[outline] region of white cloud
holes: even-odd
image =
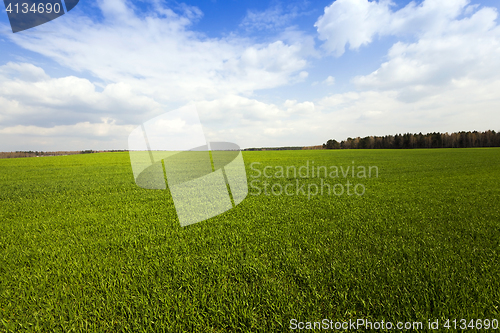
[[[87,122],[81,122],[69,125],[58,125],[49,127],[45,127],[34,125],[17,125],[0,129],[0,151],[36,150],[43,151],[48,151],[59,150],[63,151],[93,149],[126,149],[124,144],[129,134],[135,126],[131,125],[118,125],[113,119],[103,118],[98,121],[93,123]]]
[[[452,89],[453,81],[468,78],[484,80],[484,84],[500,78],[500,29],[496,23],[497,15],[496,9],[487,7],[481,8],[475,5],[469,5],[469,0],[451,0],[447,1],[425,0],[418,4],[412,2],[397,11],[392,11],[393,3],[384,0],[376,1],[358,0],[354,1],[338,0],[325,9],[325,13],[316,23],[319,34],[325,41],[324,45],[327,50],[337,56],[342,54],[347,43],[353,49],[369,44],[376,35],[408,36],[417,40],[413,42],[398,41],[388,50],[387,60],[376,70],[369,74],[356,76],[352,81],[359,90],[395,90],[398,94],[398,98],[408,102],[415,101],[427,95],[438,95]]]
[[[189,30],[189,25],[202,14],[191,7],[182,14],[178,14],[156,2],[156,11],[145,14],[138,14],[123,0],[104,0],[96,3],[106,19],[101,22],[96,21],[84,16],[64,16],[50,23],[55,33],[47,34],[23,34],[9,35],[13,42],[27,49],[49,57],[64,66],[80,72],[88,72],[105,83],[124,83],[133,88],[134,93],[149,96],[159,101],[183,101],[217,98],[225,94],[250,94],[255,90],[277,87],[286,84],[307,66],[305,47],[310,46],[310,37],[302,38],[296,34],[294,41],[280,39],[265,43],[255,44],[249,39],[232,36],[224,38],[209,38]]]
[[[26,136],[37,136],[62,137],[76,137],[85,138],[89,136],[94,137],[112,137],[128,135],[134,127],[133,125],[116,125],[116,121],[108,118],[102,118],[100,123],[83,122],[72,125],[61,125],[50,127],[43,127],[31,125],[30,126],[18,125],[1,129],[0,130],[0,134],[14,134]]]
[[[371,2],[367,0],[337,0],[331,5],[325,8],[324,15],[319,18],[315,25],[318,31],[319,38],[326,41],[324,45],[328,51],[332,52],[335,56],[339,56],[343,54],[345,50],[345,45],[349,44],[351,49],[356,49],[371,42],[374,35],[378,33],[382,27],[386,25],[390,19],[390,1]]]
[[[242,147],[273,146],[279,146],[286,142],[291,145],[311,144],[320,139],[315,132],[322,124],[314,123],[317,119],[314,103],[309,101],[299,102],[295,100],[287,100],[281,105],[265,103],[254,99],[233,95],[215,100],[195,103],[209,141],[228,141],[237,143]]]
[[[362,46],[370,44],[375,36],[394,35],[398,36],[407,35],[430,35],[449,28],[449,23],[465,12],[470,13],[474,10],[466,6],[470,0],[424,0],[418,5],[413,1],[403,8],[394,12],[391,8],[395,6],[390,0],[369,1],[365,0],[338,0],[325,8],[324,15],[319,18],[315,24],[320,38],[325,41],[324,45],[327,50],[336,56],[340,56],[345,52],[345,48],[348,43],[349,48],[355,50]]]
[[[286,6],[284,6],[280,3],[270,7],[263,11],[248,10],[247,14],[240,25],[242,27],[249,31],[254,30],[272,30],[286,28],[296,18],[306,14],[304,4],[290,3]]]
[[[340,140],[349,137],[392,134],[410,132],[446,132],[495,129],[496,124],[500,124],[500,114],[497,110],[500,103],[500,96],[497,92],[500,88],[500,79],[486,83],[480,80],[466,79],[454,80],[450,86],[436,95],[432,94],[425,95],[417,100],[409,102],[400,98],[400,91],[396,90],[352,92],[325,97],[316,104],[319,111],[331,120],[331,137]]]
[[[492,80],[500,80],[500,29],[495,22],[497,15],[496,11],[490,8],[483,8],[474,13],[469,17],[449,21],[446,26],[424,33],[415,43],[407,43],[399,42],[393,45],[387,55],[388,60],[372,73],[354,78],[353,82],[361,89],[395,89],[399,90],[401,98],[411,101],[428,94],[438,95],[451,89],[454,81],[468,78],[481,80],[486,84]]]
[[[302,114],[306,116],[311,114],[315,111],[315,107],[313,102],[306,101],[306,102],[299,103],[295,100],[286,100],[284,104],[284,106],[286,109],[288,114]]]
[[[322,83],[327,85],[330,86],[335,84],[335,78],[331,76],[328,76]]]
[[[42,68],[26,63],[20,63],[8,62],[6,65],[0,66],[0,76],[4,81],[8,77],[14,76],[18,79],[24,81],[31,82],[43,80],[47,80],[49,77]]]
[[[425,95],[417,101],[407,102],[401,99],[399,90],[350,92],[328,96],[315,102],[309,101],[286,100],[282,105],[264,103],[257,100],[238,96],[232,96],[208,102],[197,103],[197,108],[203,116],[200,117],[207,130],[207,139],[216,141],[218,140],[236,142],[243,147],[319,145],[331,138],[342,140],[349,137],[392,134],[410,132],[449,132],[465,130],[485,130],[492,129],[492,124],[500,124],[500,114],[497,110],[500,103],[500,79],[486,84],[480,80],[462,79],[454,81],[452,85],[438,95]]]
[[[210,101],[195,102],[203,124],[206,136],[209,141],[225,141],[234,142],[243,147],[318,145],[330,138],[341,140],[349,137],[372,135],[382,135],[409,132],[421,132],[471,130],[484,130],[491,129],[491,125],[500,123],[500,113],[498,113],[500,80],[485,84],[481,80],[463,79],[454,81],[451,87],[437,96],[425,96],[417,101],[411,103],[400,100],[398,90],[352,92],[331,95],[316,102],[308,101],[286,100],[282,105],[265,103],[255,99],[233,95]],[[47,126],[33,125],[12,125],[0,129],[1,139],[0,150],[16,150],[19,145],[35,150],[116,149],[127,149],[127,136],[136,125],[118,124],[112,116],[92,121],[83,121],[75,124]],[[20,108],[11,102],[11,107]]]
[[[299,78],[304,79],[308,77],[309,73],[306,71],[301,71],[299,74]]]
[[[143,117],[157,113],[161,110],[162,105],[148,97],[135,94],[129,85],[124,83],[111,83],[105,86],[102,92],[97,92],[95,85],[86,79],[71,76],[59,78],[52,78],[47,75],[42,68],[23,63],[9,63],[0,67],[0,115],[1,119],[0,128],[13,125],[32,126],[53,126],[75,124],[81,122],[100,122],[102,118],[112,118],[121,123],[130,123]]]

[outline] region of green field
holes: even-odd
[[[243,152],[249,182],[257,179],[250,167],[281,166],[302,166],[308,162],[321,166],[378,166],[378,177],[367,178],[345,177],[322,179],[331,184],[347,182],[363,183],[365,195],[296,195],[255,195],[254,189],[238,207],[211,219],[184,228],[180,227],[169,191],[141,189],[135,185],[127,152],[0,160],[0,331],[56,332],[281,332],[290,330],[290,321],[313,322],[326,318],[336,321],[363,319],[395,322],[455,319],[500,319],[500,148],[470,149],[398,150],[342,150]],[[321,182],[321,178],[275,177],[266,180],[278,188],[300,180],[306,186]]]

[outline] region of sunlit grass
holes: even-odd
[[[259,169],[268,166],[301,166],[313,161],[316,166],[377,166],[380,176],[364,179],[349,179],[366,187],[364,196],[306,195],[254,195],[253,190],[238,207],[211,219],[181,229],[169,191],[145,190],[135,185],[127,153],[115,153],[0,160],[0,331],[126,331],[205,332],[288,331],[292,317],[304,321],[317,321],[327,318],[337,321],[361,318],[389,321],[409,321],[450,318],[500,318],[500,149],[437,149],[433,150],[367,150],[243,152],[249,181],[254,181],[251,162],[260,162]],[[285,186],[296,178],[262,178],[270,183]],[[299,178],[306,185],[319,182],[319,178]],[[338,182],[345,183],[342,174]]]

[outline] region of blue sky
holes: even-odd
[[[208,140],[232,141],[243,147],[305,145],[321,144],[331,138],[341,140],[348,137],[415,132],[486,130],[500,130],[500,30],[498,17],[499,1],[435,0],[411,1],[359,0],[313,1],[145,1],[106,0],[91,2],[81,0],[76,8],[60,18],[29,30],[12,34],[5,10],[0,16],[0,151],[39,150],[127,149],[127,136],[136,126],[153,117],[186,105],[196,104]]]

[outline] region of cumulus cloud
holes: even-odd
[[[312,102],[307,101],[300,103],[295,100],[286,100],[284,104],[288,114],[297,114],[310,115],[314,113],[315,109],[314,103]]]
[[[292,43],[282,39],[257,44],[248,39],[233,35],[223,38],[209,38],[188,28],[202,14],[193,6],[181,13],[176,13],[159,2],[155,2],[154,10],[143,13],[136,11],[123,0],[104,0],[97,2],[98,8],[106,19],[101,21],[82,15],[67,15],[51,23],[55,32],[50,34],[23,34],[9,35],[12,41],[25,48],[51,58],[60,64],[79,72],[89,72],[95,77],[105,83],[120,82],[132,87],[135,93],[149,96],[162,101],[188,101],[194,99],[215,98],[224,94],[250,94],[255,90],[276,87],[285,84],[299,74],[307,65],[304,48],[310,45],[309,41],[296,39]]]
[[[410,132],[451,132],[465,130],[487,130],[500,123],[500,115],[497,111],[500,101],[500,97],[497,92],[500,87],[500,79],[486,83],[482,80],[464,79],[454,80],[450,86],[436,95],[428,94],[411,102],[400,99],[400,90],[388,90],[352,92],[331,95],[322,99],[316,103],[316,108],[321,112],[323,121],[331,120],[331,131],[329,136],[338,140],[350,137],[374,135],[381,135]]]
[[[469,0],[425,0],[418,4],[413,1],[403,8],[396,11],[391,10],[396,5],[389,0],[370,1],[366,0],[337,0],[325,9],[324,13],[315,23],[320,39],[324,40],[324,46],[326,50],[336,56],[340,56],[345,52],[345,48],[348,43],[350,49],[357,49],[372,42],[375,36],[394,35],[398,36],[409,35],[430,35],[448,28],[450,23],[462,14],[472,12],[475,7],[468,6]]]
[[[100,122],[101,117],[110,117],[122,124],[131,122],[160,111],[161,105],[150,97],[135,94],[132,88],[126,83],[111,83],[105,86],[102,92],[96,91],[96,86],[88,80],[72,76],[57,78],[50,78],[42,68],[30,64],[10,62],[0,67],[0,115],[2,120],[0,128],[14,124],[26,126],[33,125],[44,126],[67,125],[79,122]]]
[[[19,80],[30,82],[34,82],[42,80],[46,80],[50,78],[49,77],[42,68],[32,65],[34,64],[8,62],[6,65],[0,66],[0,76],[3,81],[8,79],[14,77]]]
[[[408,102],[416,101],[424,96],[441,94],[452,88],[454,80],[468,78],[489,81],[500,79],[500,27],[496,24],[497,12],[494,8],[469,5],[469,0],[452,0],[448,1],[424,0],[419,4],[412,2],[398,10],[393,10],[394,4],[384,0],[376,1],[358,0],[354,1],[338,0],[325,9],[325,14],[315,23],[320,37],[325,40],[324,47],[332,54],[338,56],[343,54],[347,45],[352,49],[356,49],[371,42],[376,35],[406,36],[414,41],[398,41],[388,51],[385,62],[376,70],[371,73],[355,77],[351,80],[359,90],[394,90],[398,92],[398,98]]]
[[[350,92],[330,95],[315,102],[290,99],[281,104],[266,103],[253,98],[235,95],[229,95],[209,101],[192,102],[198,109],[207,140],[212,141],[228,141],[236,143],[243,147],[319,145],[330,138],[341,140],[349,137],[372,135],[381,135],[408,132],[420,132],[470,130],[483,130],[490,129],[492,123],[500,123],[500,113],[498,113],[500,80],[485,84],[481,80],[467,79],[455,80],[450,88],[436,96],[428,95],[414,102],[401,101],[398,90]],[[120,124],[111,116],[91,120],[81,121],[72,124],[42,125],[36,123],[28,125],[13,124],[0,128],[1,141],[0,150],[17,150],[17,146],[37,150],[111,149],[126,149],[128,133],[138,124]],[[21,103],[0,98],[0,111],[10,107],[16,113],[26,107]]]
[[[43,151],[59,150],[63,151],[93,149],[126,149],[124,143],[135,125],[118,125],[114,119],[106,118],[102,118],[97,122],[79,122],[75,124],[65,125],[58,125],[46,127],[35,125],[17,125],[0,128],[0,151],[38,150]]]
[[[469,17],[451,21],[447,25],[424,34],[415,43],[407,43],[399,42],[393,45],[388,53],[388,61],[383,63],[380,68],[370,74],[356,77],[353,82],[361,88],[391,89],[396,87],[408,89],[433,90],[438,93],[435,87],[446,87],[454,80],[466,77],[486,80],[500,78],[500,29],[495,22],[497,15],[496,10],[489,8],[482,8]]]
[[[105,137],[112,138],[118,136],[128,135],[133,130],[134,126],[122,126],[116,125],[116,121],[108,118],[101,118],[101,122],[97,123],[84,122],[71,125],[59,125],[51,127],[43,127],[31,125],[29,126],[21,125],[17,125],[0,129],[0,134],[14,134],[26,136],[59,137],[76,137],[85,138],[89,136],[96,137]]]
[[[341,140],[350,137],[392,134],[410,132],[451,132],[463,130],[489,130],[493,124],[500,124],[500,114],[497,110],[500,103],[498,92],[500,88],[500,80],[492,81],[488,83],[479,80],[465,79],[454,80],[450,86],[438,95],[426,95],[416,101],[407,102],[400,98],[400,93],[397,89],[371,90],[333,94],[315,101],[299,101],[292,99],[287,100],[282,104],[271,104],[240,96],[229,96],[209,102],[198,102],[197,106],[209,139],[236,142],[243,147],[314,145],[323,143],[330,138]]]
[[[331,76],[328,76],[322,83],[327,85],[330,86],[335,84],[335,78]]]
[[[318,31],[319,38],[325,41],[324,45],[327,50],[337,56],[342,55],[345,51],[346,44],[349,44],[351,49],[356,49],[371,42],[374,35],[378,33],[390,19],[390,1],[371,2],[367,0],[337,0],[331,5],[325,8],[324,15],[319,18],[315,25]]]
[[[100,93],[90,80],[70,76],[59,78],[52,78],[41,68],[31,64],[10,62],[0,67],[0,151],[25,150],[68,150],[91,149],[114,149],[118,147],[125,149],[124,143],[135,124],[163,111],[162,105],[148,97],[134,94],[131,88],[124,83],[109,83]]]

